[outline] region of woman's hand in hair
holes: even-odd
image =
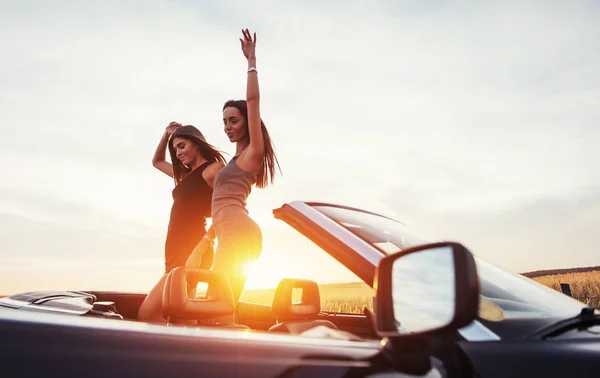
[[[173,121],[167,126],[165,131],[166,135],[170,137],[179,127],[183,127],[182,126],[180,123]]]
[[[172,178],[174,177],[174,174],[172,164],[166,161],[165,157],[167,148],[168,148],[169,139],[174,132],[180,127],[183,126],[179,123],[173,121],[166,127],[164,132],[156,149],[152,162],[153,166]]]
[[[248,29],[244,29],[246,30],[242,30],[243,34],[243,38],[240,38],[241,46],[244,56],[249,60],[256,60],[255,50],[256,42],[256,32],[253,39]]]

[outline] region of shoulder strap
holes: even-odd
[[[202,171],[204,170],[210,165],[214,162],[208,161],[204,163],[199,167],[196,169]]]

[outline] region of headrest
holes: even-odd
[[[215,317],[230,315],[234,313],[235,307],[231,286],[225,275],[208,270],[194,269],[190,269],[179,267],[172,270],[167,277],[163,292],[163,301],[162,305],[163,315],[166,319],[171,320],[179,319],[198,320]],[[188,298],[187,290],[189,286],[196,286],[200,282],[204,282],[208,283],[208,298],[204,299]]]
[[[285,278],[281,280],[275,292],[272,308],[277,317],[278,321],[303,319],[316,317],[320,311],[320,296],[318,286],[316,282],[310,280]],[[292,300],[292,295],[293,289],[302,289],[302,293],[301,302],[295,304]]]

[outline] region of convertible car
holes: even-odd
[[[330,204],[295,201],[274,210],[274,216],[305,236],[372,288],[373,302],[362,314],[332,313],[321,308],[319,286],[313,281],[299,277],[284,278],[276,289],[271,306],[244,302],[234,303],[228,279],[210,270],[176,268],[169,274],[163,295],[163,312],[167,325],[148,324],[135,319],[144,294],[99,291],[30,292],[0,298],[0,376],[5,377],[223,377],[514,377],[597,377],[600,371],[600,339],[597,310],[520,275],[508,272],[475,256],[462,244],[421,236],[402,223],[388,217],[363,210]],[[208,283],[208,293],[190,293],[199,282]],[[298,301],[292,293],[299,290],[303,293]]]

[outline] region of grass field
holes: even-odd
[[[353,314],[362,314],[365,306],[372,310],[372,304],[373,290],[364,283],[343,283],[341,284],[331,284],[319,285],[321,300],[321,309],[324,311]],[[266,289],[262,290],[248,290],[243,293],[240,300],[258,304],[271,305],[273,300],[275,289]],[[301,292],[295,293],[294,291],[292,300],[296,301],[300,301]]]
[[[334,284],[320,285],[321,305],[322,310],[333,312],[353,314],[363,314],[363,308],[367,307],[372,310],[372,302],[373,290],[362,283],[345,283],[341,284]],[[594,271],[540,276],[533,279],[560,292],[560,283],[566,283],[570,284],[573,297],[589,305],[600,306],[600,270]],[[248,302],[267,305],[272,305],[275,288],[259,290],[248,290],[243,293],[240,299]],[[299,301],[300,292],[292,299]]]
[[[560,283],[566,283],[570,284],[572,295],[575,299],[592,306],[600,306],[600,270],[595,270],[595,271],[571,273],[534,277],[533,279],[560,292]]]

